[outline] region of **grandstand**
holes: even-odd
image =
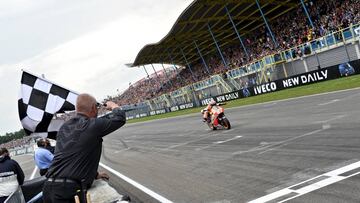
[[[201,101],[218,95],[280,79],[345,62],[351,61],[359,58],[358,46],[352,44],[356,39],[356,30],[359,26],[360,18],[360,6],[356,0],[304,1],[289,0],[285,1],[260,1],[256,0],[246,1],[213,1],[195,0],[180,16],[168,34],[159,43],[146,45],[138,54],[131,67],[143,67],[148,76],[130,87],[123,94],[113,99],[118,103],[130,107],[139,104],[146,107],[141,110],[142,113],[162,109],[169,109],[174,106],[191,103],[196,106],[202,105]],[[167,72],[172,72],[171,76],[154,74],[150,78],[144,65],[160,64],[168,66]],[[139,117],[139,113],[135,110],[132,117]],[[329,57],[329,50],[338,57]],[[346,47],[340,50],[336,47]]]

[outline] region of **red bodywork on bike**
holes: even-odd
[[[210,129],[215,130],[220,126],[221,126],[225,129],[230,129],[231,127],[229,120],[226,117],[224,113],[225,112],[223,106],[222,108],[221,104],[215,104],[217,105],[209,106],[201,112],[203,113],[205,122],[207,123]]]

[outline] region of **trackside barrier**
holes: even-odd
[[[22,148],[18,149],[14,149],[10,150],[12,149],[9,150],[10,156],[14,156],[26,154],[31,154],[35,151],[34,150],[33,146],[27,145],[29,146],[25,146]]]
[[[286,89],[309,84],[330,80],[348,76],[358,74],[360,74],[360,60],[356,60],[347,63],[343,63],[333,66],[327,68],[323,68],[312,71],[273,81],[261,84],[262,85],[252,85],[242,89],[235,91],[203,99],[200,101],[202,106],[207,105],[213,98],[218,102],[224,102],[237,99],[245,98],[253,96],[261,95],[267,93],[274,92]],[[179,106],[175,106],[168,109],[163,109],[155,111],[150,112],[149,115],[156,115],[174,111],[180,110]],[[196,107],[194,103],[193,104],[189,103],[181,106],[188,108]]]
[[[327,53],[332,50],[343,47],[349,61],[356,59],[350,57],[349,49],[359,49],[360,31],[360,24],[351,24],[349,27],[297,46],[293,48],[274,54],[266,56],[264,58],[241,67],[238,67],[228,71],[225,75],[214,75],[207,79],[178,89],[174,91],[151,100],[147,101],[153,111],[148,112],[144,112],[140,115],[132,115],[127,119],[131,119],[160,114],[178,110],[179,104],[194,103],[195,106],[204,105],[204,100],[208,100],[212,97],[224,96],[229,94],[232,99],[238,97],[226,88],[221,88],[225,83],[218,84],[219,79],[223,80],[224,76],[228,79],[226,83],[234,87],[235,92],[244,91],[250,87],[257,84],[266,84],[270,81],[274,81],[285,78],[290,78],[301,73],[309,72],[307,63],[311,63],[314,59],[318,61],[318,65],[322,68],[344,62],[340,60],[330,64],[321,65],[319,59],[319,55],[323,56]],[[270,90],[260,88],[260,93],[267,92]],[[174,102],[177,105],[166,105]],[[314,70],[314,67],[310,67],[310,72]],[[246,81],[246,85],[240,83]],[[303,67],[298,67],[301,63]],[[248,91],[244,93],[248,96]]]
[[[301,74],[296,75],[286,78],[262,84],[263,85],[256,85],[236,91],[228,93],[211,98],[205,99],[201,101],[202,105],[206,105],[213,99],[220,103],[232,100],[255,96],[278,91],[290,88],[301,86],[324,81],[331,80],[356,74],[360,74],[360,60],[356,60],[348,63],[344,63],[334,66],[328,68],[324,68]]]

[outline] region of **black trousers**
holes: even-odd
[[[49,169],[40,169],[39,172],[41,176],[44,176],[48,170]]]
[[[4,201],[9,197],[0,197],[0,203],[6,202]]]
[[[43,191],[43,195],[44,203],[75,203],[75,195],[78,195],[80,199],[80,202],[85,202],[85,201],[82,197],[81,193],[81,189],[80,185],[76,183],[64,182],[54,182],[46,181],[44,184]]]

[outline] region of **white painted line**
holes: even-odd
[[[117,176],[123,180],[127,182],[152,197],[158,201],[162,203],[174,203],[159,194],[158,194],[144,186],[137,182],[124,175],[113,169],[108,166],[104,165],[103,163],[99,163],[101,167],[105,168],[107,170],[113,174]]]
[[[36,165],[29,179],[30,180],[34,179],[36,173],[38,168]]]
[[[335,103],[341,100],[337,99],[336,99],[325,103],[318,104],[318,106],[322,106],[330,104]]]
[[[227,140],[214,142],[211,144],[204,147],[197,148],[194,150],[199,151],[215,146],[219,144],[221,144],[234,140],[241,138],[243,136],[237,136],[233,138]]]
[[[297,190],[296,191],[302,195],[308,193],[312,192],[313,191],[329,185],[335,183],[344,179],[346,179],[346,177],[334,176],[331,177],[326,179],[325,179],[315,183],[308,186],[306,186]]]
[[[356,162],[354,163],[343,167],[332,171],[325,174],[324,175],[330,176],[334,176],[339,175],[348,171],[351,171],[352,170],[360,167],[360,161],[358,162]]]
[[[313,131],[299,136],[287,139],[276,144],[267,146],[263,148],[261,148],[261,150],[268,149],[264,151],[259,153],[260,154],[262,154],[275,149],[278,148],[279,148],[285,145],[289,142],[303,137],[315,134],[324,130],[326,129],[319,129],[314,131]]]
[[[261,141],[260,146],[254,147],[248,150],[242,151],[233,152],[232,155],[237,155],[245,153],[253,152],[262,150],[262,149],[266,148],[270,145],[274,146],[275,145],[279,144],[279,142],[262,142]]]
[[[236,136],[236,137],[222,141],[218,141],[213,143],[216,144],[220,144],[225,143],[230,141],[235,140],[242,137],[243,136]]]
[[[174,145],[171,146],[167,148],[166,148],[162,150],[167,150],[182,146],[184,146],[194,142],[200,141],[208,138],[213,137],[213,135],[207,135],[198,139],[192,140],[187,142]]]
[[[262,197],[255,200],[250,201],[249,203],[262,203],[267,202],[280,197],[291,193],[292,192],[294,191],[286,188],[281,190],[270,194]]]
[[[327,186],[354,176],[360,174],[360,172],[357,172],[353,174],[346,176],[339,176],[344,173],[355,169],[360,168],[360,161],[343,167],[323,174],[307,180],[301,182],[291,186],[275,192],[256,199],[249,202],[250,203],[263,203],[268,202],[286,195],[292,193],[297,193],[297,195],[295,195],[286,199],[279,201],[280,202],[285,202],[295,198],[314,191]],[[319,178],[320,177],[328,177],[312,184],[304,186],[304,187],[297,189],[289,189],[303,184]]]
[[[277,104],[277,102],[273,102],[273,103],[266,104],[262,107],[269,107],[273,106]]]
[[[328,123],[328,122],[340,119],[346,117],[346,115],[341,115],[337,116],[333,118],[327,120],[321,121],[317,121],[314,123]]]
[[[327,186],[345,179],[347,178],[345,177],[334,176],[324,180],[305,187],[295,191],[300,193],[299,194],[291,197],[282,201],[278,202],[280,203],[285,202],[303,195],[319,189]]]

